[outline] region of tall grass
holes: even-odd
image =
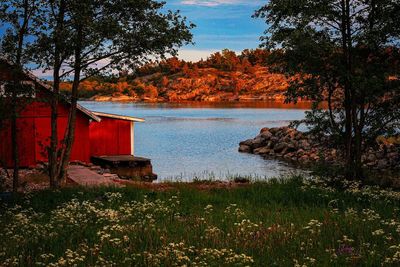
[[[175,184],[171,190],[161,192],[134,188],[69,188],[54,192],[48,191],[22,196],[13,203],[2,204],[0,212],[0,265],[11,266],[197,266],[376,266],[381,265],[396,266],[400,265],[400,224],[399,215],[400,193],[372,187],[363,188],[356,183],[344,183],[341,190],[330,187],[328,182],[317,180],[304,180],[300,176],[287,179],[273,179],[267,182],[257,182],[236,188],[199,190],[192,184]]]

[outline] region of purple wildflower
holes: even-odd
[[[337,255],[352,255],[354,251],[354,248],[350,246],[344,245],[340,246],[337,250]]]

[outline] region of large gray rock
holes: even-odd
[[[253,153],[258,155],[262,155],[269,154],[269,153],[271,150],[270,148],[266,147],[259,147],[261,148],[254,149]]]
[[[249,139],[244,141],[243,141],[239,143],[240,146],[244,145],[245,146],[252,146],[253,142],[254,139]]]
[[[260,133],[255,139],[250,139],[240,143],[239,151],[244,152],[258,154],[267,158],[274,157],[295,160],[307,164],[322,159],[327,162],[335,163],[340,161],[341,157],[340,151],[329,147],[329,136],[322,137],[318,137],[305,133],[300,132],[294,129],[288,127],[265,128],[261,129]],[[391,168],[396,169],[400,169],[400,146],[391,144],[380,143],[378,147],[372,147],[368,148],[362,157],[363,165],[372,169],[382,170]]]
[[[278,144],[274,146],[274,152],[276,153],[280,153],[286,149],[287,149],[288,145],[287,143],[281,142],[283,143],[278,143]]]
[[[272,136],[270,140],[275,146],[277,143],[279,143],[280,139],[278,137],[274,136]]]
[[[303,150],[307,150],[311,149],[311,147],[310,143],[306,140],[300,140],[299,143],[299,147],[303,149]]]
[[[297,142],[293,140],[292,141],[288,143],[287,152],[296,152],[298,147],[297,146]]]
[[[252,145],[253,149],[255,149],[261,147],[265,144],[265,140],[261,137],[257,137],[253,140]]]
[[[295,136],[295,140],[300,140],[304,138],[304,137],[303,133],[302,133],[298,131]]]
[[[268,141],[266,145],[264,146],[269,148],[272,149],[273,148],[275,144],[271,141]]]
[[[243,144],[242,143],[239,147],[239,152],[246,153],[251,153],[252,151],[251,147],[247,145]]]
[[[265,132],[269,132],[270,129],[267,127],[265,127],[260,130],[260,134],[264,133]]]
[[[281,129],[276,127],[275,128],[271,128],[269,129],[270,133],[272,133],[274,135],[280,131],[281,131]]]
[[[267,131],[265,131],[259,135],[263,138],[263,139],[267,141],[271,139],[272,135],[273,136],[271,132]]]

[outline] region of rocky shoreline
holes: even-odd
[[[239,152],[255,154],[259,155],[267,159],[274,158],[280,159],[303,165],[309,165],[313,163],[319,162],[338,166],[342,164],[339,150],[330,146],[329,137],[318,138],[310,134],[301,132],[295,129],[287,127],[281,127],[279,128],[263,128],[255,138],[240,142],[239,147]],[[400,170],[400,145],[382,143],[377,143],[375,148],[369,148],[363,157],[363,166],[372,170]]]

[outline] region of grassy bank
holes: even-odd
[[[41,266],[253,266],[376,266],[380,265],[397,266],[400,262],[400,193],[368,187],[361,189],[355,184],[345,184],[345,191],[339,191],[320,181],[310,182],[297,178],[285,179],[232,188],[202,189],[192,184],[172,184],[165,190],[129,188],[115,189],[102,188],[96,189],[70,188],[55,192],[46,191],[23,196],[12,204],[2,204],[0,215],[0,265]]]

